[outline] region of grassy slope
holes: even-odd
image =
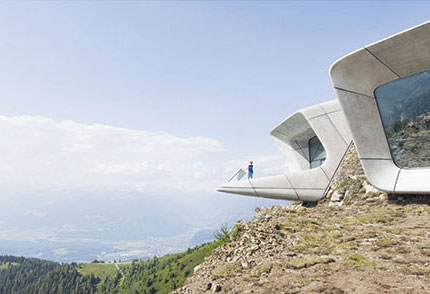
[[[149,291],[151,288],[155,289],[157,294],[168,293],[177,288],[182,286],[188,276],[192,275],[195,267],[204,261],[205,257],[209,256],[213,250],[222,244],[222,240],[208,243],[181,253],[167,255],[162,257],[141,262],[126,263],[118,264],[123,272],[124,278],[116,289],[118,294],[130,294],[141,293],[145,290]],[[92,263],[87,264],[82,264],[78,271],[84,275],[88,275],[93,274],[101,279],[101,285],[106,277],[113,278],[117,275],[118,271],[114,264]]]
[[[7,269],[10,265],[15,266],[20,264],[15,262],[9,263],[3,262],[5,263],[0,262],[0,270],[3,269]]]
[[[88,263],[84,264],[81,264],[77,271],[83,275],[89,275],[93,274],[101,280],[105,279],[106,277],[110,277],[116,275],[118,271],[115,265],[114,264],[104,263]]]
[[[155,268],[156,275],[154,275],[149,272],[144,272],[137,281],[128,286],[125,282],[123,288],[117,293],[122,294],[128,294],[141,293],[142,290],[153,288],[157,290],[156,294],[168,293],[177,288],[183,285],[187,277],[191,276],[195,267],[204,261],[205,257],[209,256],[214,249],[221,245],[220,241],[208,243],[198,247],[194,250],[190,252],[188,251],[176,254],[168,255],[158,258],[158,264]],[[130,278],[130,270],[132,266],[131,265],[123,269],[125,276],[124,281]],[[148,287],[142,287],[142,284],[150,279],[154,282]],[[143,262],[143,264],[151,262],[151,260]]]

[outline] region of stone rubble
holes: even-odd
[[[388,200],[388,195],[372,187],[366,180],[353,148],[348,154],[331,186],[326,199],[322,200],[315,208],[306,208],[296,203],[291,205],[277,206],[270,208],[256,208],[253,221],[238,221],[231,234],[231,240],[213,251],[211,255],[200,265],[196,267],[194,276],[188,278],[184,286],[172,293],[179,294],[227,293],[307,293],[364,293],[430,293],[430,208],[419,203],[407,202],[407,197],[394,203]]]

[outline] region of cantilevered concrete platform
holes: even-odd
[[[309,202],[316,202],[326,194],[329,185],[351,142],[351,136],[345,118],[338,101],[333,100],[328,102],[306,108],[293,114],[273,129],[271,134],[287,160],[285,173],[280,175],[255,179],[233,180],[220,186],[217,191],[229,193],[277,199],[294,200]]]

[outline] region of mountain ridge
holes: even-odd
[[[231,241],[217,248],[186,282],[185,286],[172,293],[176,294],[209,293],[333,293],[430,293],[430,245],[428,241],[430,225],[430,212],[428,196],[401,195],[396,197],[377,190],[367,182],[353,146],[348,152],[330,187],[327,197],[314,208],[305,208],[299,204],[257,209],[253,220],[249,222],[239,221],[233,229]]]

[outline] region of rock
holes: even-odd
[[[214,285],[213,289],[212,287],[212,292],[214,293],[221,292],[222,288],[221,286],[217,284],[218,285]]]
[[[336,190],[332,195],[331,199],[332,203],[333,201],[336,202],[340,201],[344,198],[344,194],[339,192],[339,191]]]
[[[329,207],[339,207],[343,205],[344,201],[343,200],[339,202],[331,202],[329,203]]]
[[[202,267],[200,265],[196,265],[198,266],[194,267],[193,272],[195,273]]]
[[[212,283],[208,283],[205,288],[206,290],[210,290],[212,287]]]
[[[375,188],[371,185],[366,182],[364,182],[363,185],[365,189],[366,193],[379,193],[380,191]]]

